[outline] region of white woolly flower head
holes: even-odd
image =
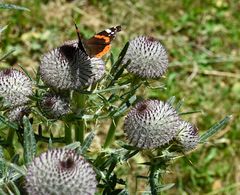
[[[6,102],[10,105],[10,107],[20,106],[25,104],[30,100],[29,97],[34,94],[33,93],[33,88],[32,90],[33,85],[31,81],[25,74],[18,70],[14,69],[7,69],[0,71],[0,97],[3,97]]]
[[[130,143],[137,147],[142,148],[148,149],[157,148],[167,143],[173,139],[176,135],[178,131],[180,122],[178,115],[173,107],[169,104],[165,102],[157,100],[145,100],[136,104],[136,107],[132,108],[125,119],[124,124],[124,130]]]
[[[40,102],[40,108],[46,117],[54,119],[57,119],[64,115],[69,113],[70,111],[70,106],[69,101],[68,99],[57,94],[51,93],[46,93],[42,98],[42,99]]]
[[[41,77],[45,84],[50,86],[54,88],[66,90],[69,89],[78,89],[82,87],[88,86],[96,82],[101,79],[104,74],[105,69],[105,65],[102,59],[98,58],[91,58],[78,48],[78,43],[77,39],[72,41],[68,41],[61,46],[52,50],[45,54],[41,57],[40,72]]]
[[[43,153],[38,157],[35,158],[27,168],[26,183],[25,187],[28,193],[32,195],[63,194],[78,194],[95,195],[97,183],[96,179],[96,175],[92,167],[82,156],[77,154],[75,151],[66,149],[53,149]]]
[[[199,137],[197,128],[193,125],[188,122],[184,121],[181,121],[181,123],[179,127],[179,132],[176,137],[177,140],[181,145],[184,150],[184,151],[188,151],[192,150],[196,148],[199,142]]]
[[[7,114],[8,116],[9,121],[14,122],[21,123],[22,121],[22,119],[24,115],[28,115],[30,112],[30,108],[26,106],[16,106],[18,107],[11,108]]]
[[[166,71],[168,66],[168,57],[167,52],[163,45],[157,40],[151,37],[141,36],[135,38],[129,42],[129,46],[123,60],[124,64],[125,63],[129,60],[131,60],[130,64],[127,66],[127,70],[131,73],[132,73],[140,77],[147,78],[158,78],[162,76]]]

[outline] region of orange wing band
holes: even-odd
[[[110,45],[106,45],[102,51],[96,55],[95,56],[95,57],[100,58],[106,54],[106,52],[107,54],[110,49]]]
[[[104,42],[107,44],[111,42],[109,41],[111,41],[109,37],[101,35],[95,35],[94,37],[98,39],[104,39]]]

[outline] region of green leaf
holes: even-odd
[[[170,97],[167,101],[167,103],[170,103],[168,104],[173,105],[176,100],[176,98],[177,97],[174,96]]]
[[[179,113],[179,115],[185,115],[197,113],[202,113],[202,110],[197,110],[193,111],[183,112]]]
[[[23,117],[24,131],[24,159],[27,164],[31,162],[35,156],[36,152],[36,141],[34,136],[34,132],[33,131],[32,126],[29,120],[26,116]]]
[[[174,183],[168,183],[170,184],[166,184],[157,186],[159,192],[165,191],[170,189],[176,184]]]
[[[10,191],[14,194],[12,195],[21,195],[19,189],[18,188],[13,181],[10,181],[9,183],[9,187],[10,186],[12,190]]]
[[[81,143],[80,145],[80,142],[75,142],[73,143],[72,143],[68,145],[67,145],[63,148],[67,149],[74,150],[80,147]]]
[[[18,65],[23,71],[32,82],[33,80],[31,76],[28,72],[22,65],[18,64]]]
[[[19,176],[16,176],[19,175],[20,173],[20,176],[26,175],[26,173],[25,169],[13,163],[11,163],[7,161],[4,159],[0,158],[0,162],[4,164],[6,166],[13,169],[14,171],[18,173],[17,175],[16,174],[10,178],[19,178]]]
[[[111,75],[114,74],[121,64],[124,56],[125,56],[126,53],[129,46],[129,42],[127,42],[119,55],[118,59],[114,65],[113,63],[113,65],[110,72]]]
[[[232,117],[231,115],[229,116],[227,116],[223,119],[217,123],[215,124],[202,135],[201,135],[200,139],[200,143],[202,143],[206,142],[207,139],[218,132],[219,131],[227,124],[228,124]]]
[[[12,180],[10,179],[13,178],[15,174],[15,172],[16,172],[14,168],[9,167],[8,169],[8,173],[7,176],[8,180]],[[19,156],[19,154],[14,154],[14,155],[11,160],[11,164],[12,163],[16,165],[18,164]]]
[[[120,193],[117,194],[119,195],[129,195],[129,193],[127,189],[123,189]]]
[[[127,150],[137,150],[140,149],[134,146],[128,145],[124,142],[120,140],[117,140],[116,143],[121,147]]]
[[[0,178],[2,178],[5,171],[5,167],[4,162],[3,164],[0,160]],[[0,145],[0,159],[4,159],[2,147]]]
[[[103,148],[106,148],[112,143],[115,136],[115,132],[116,132],[117,125],[120,119],[120,117],[116,117],[114,118],[113,118],[107,134],[107,136],[105,140],[105,142]]]
[[[0,28],[0,34],[5,30],[7,29],[8,25],[6,25]]]
[[[184,103],[183,99],[182,101],[181,99],[176,106],[175,108],[178,112],[179,111],[181,107]]]
[[[5,190],[1,189],[5,186],[1,186],[0,189],[0,194],[3,195],[10,195],[7,193],[3,191]]]
[[[109,91],[113,93],[115,91],[117,91],[123,89],[128,89],[129,87],[129,85],[123,85],[121,86],[116,86],[110,87],[103,89],[94,91],[92,94],[97,94],[102,93],[109,92]]]
[[[132,152],[130,151],[128,151],[122,158],[123,161],[126,161],[134,156],[139,153],[139,150],[136,150]]]
[[[3,61],[5,59],[15,51],[15,49],[13,49],[6,54],[0,58],[0,61]]]
[[[10,188],[9,187],[7,182],[4,186],[5,190],[6,192],[7,190],[7,194],[10,195],[14,195],[14,194]]]
[[[92,143],[93,140],[95,136],[95,133],[92,131],[91,131],[84,141],[81,148],[79,149],[79,153],[82,154],[84,154],[89,148]]]
[[[0,3],[0,9],[12,9],[26,11],[31,11],[29,9],[24,7],[12,4],[8,4]]]
[[[132,61],[128,60],[126,64],[122,65],[118,71],[116,71],[116,72],[113,79],[111,81],[109,85],[107,86],[109,87],[113,85],[115,81],[117,81],[120,76],[121,76],[125,69],[130,63]]]
[[[48,148],[49,150],[53,148],[53,144],[52,139],[53,138],[49,137],[48,144]]]
[[[5,117],[1,116],[0,117],[0,121],[6,125],[10,128],[17,130],[18,128],[18,126],[14,123],[8,121]]]
[[[118,111],[112,111],[114,112],[113,117],[115,117],[119,116],[125,112],[137,99],[136,95],[133,95],[133,96],[129,98],[126,102],[122,102],[124,103],[116,110]]]

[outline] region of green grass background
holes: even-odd
[[[166,90],[154,89],[147,89],[143,92],[147,98],[158,98],[164,100],[175,95],[177,100],[183,100],[184,104],[182,108],[182,112],[201,110],[201,112],[190,115],[185,115],[184,118],[197,125],[201,134],[213,124],[229,114],[233,115],[233,119],[227,127],[206,144],[200,147],[186,158],[180,159],[174,162],[163,179],[165,183],[170,182],[177,184],[165,194],[240,194],[240,131],[239,113],[240,109],[240,14],[240,1],[236,0],[184,0],[180,1],[151,0],[147,1],[141,0],[124,1],[104,0],[100,1],[94,0],[89,1],[39,0],[32,1],[26,0],[5,1],[5,3],[13,3],[30,8],[30,12],[25,12],[13,10],[0,10],[0,26],[9,25],[7,29],[1,34],[0,51],[1,55],[15,49],[14,53],[1,63],[1,67],[13,66],[20,64],[27,68],[30,72],[38,66],[40,54],[59,45],[67,40],[76,38],[73,20],[74,18],[85,37],[89,37],[94,33],[115,25],[122,25],[122,31],[112,43],[112,52],[117,55],[126,42],[137,35],[147,35],[152,36],[160,40],[168,50],[170,61],[170,66],[165,78],[161,79],[161,83],[165,84]]]

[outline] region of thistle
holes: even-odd
[[[69,89],[74,89],[76,90],[86,86],[88,86],[96,82],[101,79],[103,75],[105,70],[105,66],[103,61],[99,58],[91,58],[88,56],[78,48],[78,41],[77,40],[73,41],[69,41],[65,43],[61,46],[52,50],[45,54],[41,58],[40,71],[41,77],[45,84],[51,87],[64,90]]]
[[[30,100],[29,96],[33,95],[32,86],[33,88],[31,80],[25,75],[25,74],[18,70],[14,69],[8,69],[0,71],[0,97],[3,97],[6,103],[11,107],[20,106],[25,104]]]
[[[179,142],[182,147],[184,151],[188,151],[192,150],[196,147],[199,142],[199,137],[198,133],[197,128],[188,122],[184,121],[182,121],[179,128],[179,132],[176,137],[177,141]]]
[[[22,121],[22,119],[24,115],[28,115],[30,113],[30,109],[26,106],[17,106],[19,107],[15,107],[9,110],[8,115],[8,117],[9,121],[14,122],[21,123]]]
[[[70,112],[70,107],[68,99],[59,95],[51,93],[48,93],[43,96],[41,101],[40,102],[40,108],[42,111],[48,118],[57,119],[66,114]]]
[[[125,56],[124,57],[123,62],[125,63],[129,60],[131,60],[130,64],[127,66],[127,70],[131,73],[132,73],[140,77],[147,78],[158,78],[162,76],[166,71],[168,66],[168,58],[166,50],[162,44],[158,41],[155,39],[151,37],[139,36],[129,42],[129,46]]]
[[[32,195],[63,194],[82,194],[95,195],[97,183],[96,178],[96,174],[91,166],[82,156],[78,155],[75,151],[71,150],[63,149],[54,149],[43,153],[38,157],[36,157],[28,167],[27,170],[26,181],[26,185],[25,187],[28,193]]]
[[[153,148],[157,148],[167,143],[173,139],[176,135],[180,124],[180,120],[174,108],[170,104],[157,100],[145,100],[138,103],[135,107],[131,109],[124,121],[124,130],[131,144],[140,148],[150,149]]]

